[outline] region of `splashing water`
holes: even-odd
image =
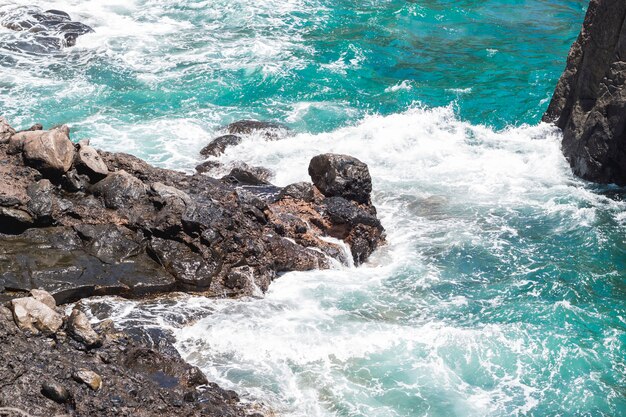
[[[152,327],[174,332],[180,352],[216,382],[287,416],[626,416],[626,285],[626,205],[623,188],[593,186],[573,177],[559,149],[560,132],[539,122],[584,13],[584,1],[352,1],[298,0],[276,1],[66,1],[34,2],[42,7],[65,10],[97,31],[79,38],[77,46],[50,58],[1,50],[0,106],[8,118],[23,128],[36,121],[71,124],[76,139],[91,137],[96,146],[133,153],[166,167],[190,171],[198,160],[197,152],[225,123],[245,117],[284,122],[294,129],[295,135],[272,143],[252,134],[222,157],[223,163],[239,160],[273,169],[277,186],[307,179],[308,159],[322,151],[352,154],[369,164],[374,184],[373,196],[389,240],[364,267],[286,274],[274,282],[263,299],[215,300],[185,295],[151,301],[104,300],[119,325]],[[17,34],[0,28],[0,42],[10,41]],[[31,3],[20,1],[1,2],[0,6]]]

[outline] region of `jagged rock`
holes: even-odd
[[[35,168],[45,175],[55,178],[61,176],[71,168],[74,158],[75,151],[74,146],[70,140],[68,135],[69,131],[65,126],[48,131],[31,131],[18,133],[13,137],[20,141],[24,159],[27,164]]]
[[[315,186],[325,195],[329,197],[338,196],[361,203],[369,203],[372,189],[371,179],[367,165],[355,158],[346,155],[332,154],[323,154],[315,157],[310,161],[309,168],[309,173]]]
[[[218,170],[223,167],[223,164],[217,161],[206,161],[196,166],[195,168],[198,173],[210,173],[215,171]]]
[[[87,369],[79,369],[72,374],[72,378],[77,382],[82,383],[86,385],[94,391],[98,391],[102,385],[102,380],[101,376],[94,372]]]
[[[10,300],[14,319],[17,325],[20,329],[34,333],[40,332],[46,335],[51,335],[57,332],[63,324],[63,317],[47,305],[40,301],[34,298],[29,297]]]
[[[273,140],[277,139],[289,131],[287,127],[279,123],[253,120],[242,120],[229,124],[226,128],[227,132],[233,135],[239,135],[237,134],[246,135],[255,132],[262,132],[267,140]]]
[[[562,150],[576,175],[588,180],[603,183],[615,183],[619,185],[626,185],[626,65],[622,59],[626,54],[626,44],[624,40],[626,24],[626,2],[619,0],[591,0],[587,12],[581,32],[569,53],[565,70],[559,81],[543,121],[553,122],[563,130]]]
[[[102,344],[102,340],[98,334],[93,329],[87,317],[83,312],[76,308],[75,307],[68,318],[67,327],[67,332],[76,341],[83,344],[88,348],[94,348],[99,346]]]
[[[41,393],[47,398],[60,404],[64,404],[70,401],[71,396],[68,390],[63,386],[57,382],[53,381],[49,382],[42,383]]]
[[[146,194],[146,188],[142,181],[123,170],[109,174],[106,178],[94,185],[92,189],[94,194],[102,197],[106,207],[112,209],[118,209],[128,205],[141,198]]]
[[[62,183],[63,188],[70,192],[85,191],[90,185],[90,178],[86,175],[82,175],[78,173],[76,169],[72,169],[65,174],[62,178],[61,185]]]
[[[308,202],[313,201],[315,196],[312,184],[305,182],[299,182],[292,184],[288,185],[282,189],[279,195],[279,199],[290,198],[298,200],[302,200]]]
[[[262,167],[258,167],[250,166],[244,163],[240,163],[232,169],[229,174],[222,178],[224,180],[237,184],[258,186],[259,185],[268,185],[270,184],[269,180],[272,178],[273,174],[270,170]]]
[[[31,184],[27,189],[27,193],[30,198],[30,200],[27,205],[28,209],[39,224],[44,225],[52,224],[53,220],[53,195],[54,187],[50,181],[46,179],[42,179],[36,183]]]
[[[79,146],[78,152],[76,153],[75,166],[78,173],[86,175],[90,178],[93,183],[101,180],[107,176],[109,172],[108,168],[106,164],[95,149],[90,146],[84,144]]]
[[[38,289],[33,289],[30,291],[30,295],[35,299],[46,305],[52,309],[56,309],[56,302],[54,298],[51,294],[44,290]]]
[[[206,260],[199,254],[191,252],[185,244],[179,242],[157,238],[153,238],[150,242],[150,252],[156,261],[160,264],[175,277],[177,281],[188,286],[191,289],[201,290],[201,289],[210,287],[213,276],[219,271],[220,264],[213,260]]]
[[[15,130],[9,125],[7,121],[4,117],[0,117],[0,144],[4,143],[8,143],[11,137],[15,134]]]
[[[206,146],[200,151],[200,154],[205,157],[213,156],[217,157],[223,154],[227,147],[239,145],[243,139],[241,137],[234,135],[224,135],[214,139]]]

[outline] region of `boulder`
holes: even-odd
[[[308,171],[316,187],[327,197],[338,196],[361,203],[369,203],[372,189],[371,179],[367,165],[359,160],[351,156],[336,154],[323,154],[314,157],[310,162]]]
[[[300,200],[308,202],[313,202],[315,195],[313,187],[311,183],[304,182],[301,182],[288,185],[281,190],[279,194],[279,199],[290,198],[296,200]]]
[[[81,144],[78,151],[74,162],[77,172],[88,176],[93,183],[97,182],[103,179],[108,175],[109,171],[106,164],[95,149],[89,145]]]
[[[117,209],[131,205],[135,201],[140,199],[146,195],[146,188],[142,181],[123,170],[112,173],[104,179],[93,186],[91,191],[96,195],[102,197],[106,207],[112,209]]]
[[[65,126],[48,131],[29,131],[15,134],[16,140],[21,141],[21,145],[24,159],[27,164],[35,168],[47,177],[59,178],[71,168],[74,158],[75,151],[74,146],[70,140],[68,135],[69,131]]]
[[[560,79],[543,120],[554,123],[563,130],[562,149],[575,174],[590,181],[626,185],[626,65],[622,59],[626,54],[626,44],[624,40],[626,23],[626,2],[619,0],[591,0],[586,15],[581,32],[570,49],[565,70]]]
[[[97,391],[101,388],[102,384],[102,380],[101,376],[94,372],[87,369],[79,369],[72,373],[72,377],[76,382],[86,384],[92,391]]]
[[[0,144],[4,143],[8,143],[11,137],[15,134],[15,130],[9,125],[7,121],[4,117],[0,117]]]
[[[229,174],[222,178],[224,180],[236,184],[257,186],[262,185],[270,185],[269,181],[273,175],[272,171],[266,168],[250,166],[244,163],[240,163],[231,170]]]
[[[243,139],[241,137],[234,135],[223,135],[213,140],[199,152],[204,157],[212,156],[217,157],[223,154],[227,147],[239,145]]]
[[[249,120],[242,120],[229,124],[226,128],[227,132],[233,135],[247,135],[256,132],[260,132],[269,140],[274,140],[279,138],[283,134],[289,131],[287,127],[279,123],[265,121]]]
[[[36,334],[40,332],[46,335],[50,335],[54,334],[60,329],[63,324],[63,317],[52,308],[35,298],[28,297],[11,300],[11,308],[15,322],[20,329]]]
[[[192,252],[185,244],[179,242],[157,238],[152,238],[149,245],[149,252],[158,263],[174,276],[176,280],[186,288],[199,290],[208,288],[211,284],[213,276],[219,271],[220,265],[216,262],[212,260],[205,260],[200,254]]]
[[[102,341],[99,335],[94,330],[85,314],[77,308],[74,308],[68,319],[67,326],[67,332],[73,339],[89,348],[97,347],[101,345]]]
[[[44,290],[38,289],[32,289],[30,292],[31,297],[32,297],[37,300],[46,305],[52,309],[56,309],[56,302],[54,298],[51,294]]]

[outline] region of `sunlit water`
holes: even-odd
[[[295,130],[293,136],[272,143],[253,135],[224,155],[223,162],[241,160],[273,169],[277,186],[307,179],[306,167],[311,157],[322,152],[350,153],[369,164],[374,183],[374,199],[390,242],[363,267],[282,275],[262,299],[214,300],[187,296],[148,302],[110,300],[113,316],[121,323],[155,326],[173,331],[182,354],[215,381],[288,416],[626,416],[626,205],[623,188],[593,186],[573,177],[559,149],[560,132],[539,122],[584,15],[585,1],[398,1],[242,1],[78,1],[39,2],[44,8],[57,8],[94,27],[96,33],[79,38],[78,46],[53,57],[40,57],[1,50],[0,107],[14,125],[69,123],[75,139],[89,137],[99,147],[130,152],[166,167],[189,170],[200,160],[197,153],[225,123],[246,117],[283,122]],[[17,34],[0,28],[0,42],[10,42]]]

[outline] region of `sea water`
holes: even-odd
[[[539,121],[565,63],[568,48],[579,32],[587,2],[580,0],[257,0],[121,0],[0,1],[0,8],[31,4],[64,10],[96,31],[79,39],[76,47],[40,57],[9,48],[19,34],[0,28],[0,112],[16,126],[70,124],[74,140],[89,138],[96,147],[132,153],[158,165],[190,172],[201,159],[197,152],[227,123],[244,118],[284,122],[295,134],[274,143],[252,134],[220,158],[223,163],[241,160],[273,169],[277,186],[307,179],[307,163],[316,153],[335,152],[353,155],[369,165],[373,180],[373,198],[389,240],[363,267],[285,274],[275,281],[263,298],[215,300],[183,295],[165,300],[137,301],[107,299],[119,324],[140,325],[173,331],[180,353],[218,383],[285,416],[626,416],[626,205],[624,188],[589,184],[574,177],[560,151],[560,131]]]

